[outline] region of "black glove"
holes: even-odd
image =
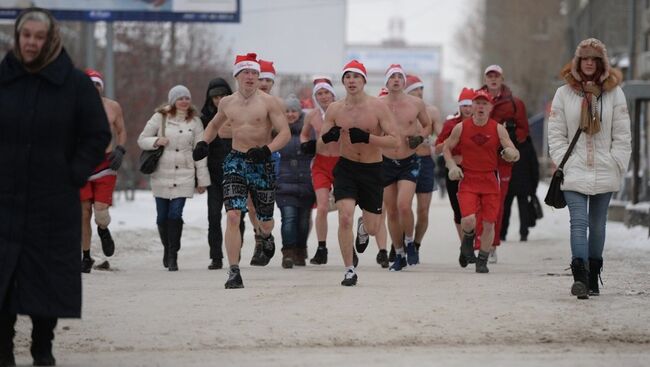
[[[340,131],[341,127],[337,126],[333,126],[327,133],[323,134],[322,138],[323,142],[327,144],[327,143],[334,142],[338,141],[340,136]]]
[[[196,145],[193,151],[193,159],[194,161],[198,161],[208,156],[209,150],[209,148],[208,144],[204,141],[199,141]]]
[[[369,138],[370,134],[358,128],[350,128],[349,131],[350,140],[352,144],[363,143],[368,144],[369,142]]]
[[[113,150],[109,156],[110,165],[110,169],[117,171],[120,167],[122,163],[123,159],[123,157],[126,151],[124,147],[120,145],[117,145]]]
[[[255,163],[263,163],[269,159],[272,154],[269,148],[265,145],[266,146],[250,148],[246,153],[248,159]]]
[[[311,155],[315,154],[316,150],[316,142],[315,140],[311,140],[301,144],[300,149],[304,154]]]
[[[408,144],[410,149],[415,149],[424,141],[424,137],[420,136],[408,136],[407,138]]]

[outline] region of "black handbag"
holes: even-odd
[[[157,168],[159,160],[162,155],[164,151],[164,146],[160,146],[155,149],[151,150],[143,150],[139,158],[139,169],[141,173],[146,174],[150,174],[154,172]],[[163,115],[159,137],[164,137],[165,135],[166,115]]]
[[[563,168],[577,142],[582,130],[578,129],[572,141],[559,166],[554,173],[550,183],[548,191],[544,201],[547,205],[559,209],[566,207],[566,203],[563,192],[561,188],[564,178]]]

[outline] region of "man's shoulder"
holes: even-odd
[[[121,110],[121,108],[120,104],[116,101],[107,97],[102,97],[102,100],[106,106],[114,110]]]

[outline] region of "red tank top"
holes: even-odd
[[[491,119],[483,126],[479,126],[475,125],[472,118],[463,121],[460,143],[463,159],[462,168],[477,171],[486,171],[493,172],[497,170],[498,154],[498,149],[500,145],[497,129],[497,122]]]
[[[479,126],[475,125],[472,118],[462,121],[462,131],[459,144],[461,147],[463,159],[462,166],[464,177],[459,185],[459,191],[467,192],[486,193],[499,193],[499,186],[497,175],[498,149],[500,146],[497,129],[497,122],[491,119],[483,126]]]

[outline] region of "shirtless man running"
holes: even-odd
[[[404,93],[406,74],[400,65],[394,64],[387,69],[385,76],[385,84],[388,91],[388,95],[380,99],[393,114],[396,124],[396,129],[399,133],[399,145],[395,148],[383,150],[384,202],[388,225],[388,230],[396,250],[396,258],[389,270],[394,271],[401,271],[404,264],[403,259],[407,256],[404,252],[405,247],[408,255],[407,260],[408,265],[415,265],[420,261],[414,242],[414,217],[412,209],[412,204],[420,169],[420,159],[416,154],[416,148],[422,145],[431,130],[431,120],[422,99]]]
[[[315,224],[318,243],[318,248],[310,263],[316,265],[327,264],[328,258],[328,251],[326,243],[328,228],[327,218],[329,210],[329,194],[334,182],[333,170],[339,159],[339,142],[333,142],[325,145],[322,140],[312,140],[315,132],[316,137],[321,136],[325,113],[330,105],[337,98],[330,78],[323,76],[314,78],[314,85],[312,95],[316,107],[306,115],[300,137],[301,149],[304,153],[315,154],[312,166],[312,181],[316,196],[316,213]]]
[[[427,112],[431,120],[431,129],[425,129],[420,133],[426,138],[425,142],[416,148],[416,154],[420,159],[420,173],[417,179],[416,187],[417,215],[415,226],[414,243],[419,256],[419,250],[421,243],[428,228],[429,220],[429,212],[432,198],[432,194],[435,189],[434,175],[435,165],[432,155],[431,148],[432,135],[439,135],[442,129],[442,123],[439,110],[434,106],[425,103]],[[406,86],[404,92],[419,99],[423,99],[424,85],[420,79],[414,75],[407,75]]]
[[[273,216],[275,200],[275,175],[271,154],[285,146],[290,139],[290,132],[283,108],[276,98],[258,90],[260,67],[255,53],[236,56],[233,73],[238,85],[238,91],[220,101],[217,114],[208,124],[204,132],[204,141],[197,143],[193,156],[196,161],[208,155],[208,143],[212,141],[225,123],[229,122],[232,129],[232,150],[224,162],[224,202],[227,213],[227,224],[225,236],[225,242],[230,269],[228,279],[225,284],[226,289],[244,287],[239,267],[242,240],[239,230],[241,213],[247,211],[247,199],[250,192],[257,214],[262,240],[262,250],[269,259],[275,254],[275,247],[271,234],[274,224]],[[271,141],[270,136],[272,128],[277,134]]]
[[[371,235],[376,234],[381,220],[383,188],[382,180],[382,149],[395,149],[398,145],[398,138],[394,130],[394,119],[388,108],[376,98],[368,95],[364,92],[367,76],[365,65],[354,59],[344,66],[342,80],[347,93],[345,99],[332,103],[327,110],[321,132],[321,140],[326,144],[340,140],[340,158],[334,169],[334,194],[339,216],[338,239],[346,271],[341,286],[355,286],[358,278],[353,265],[353,232],[352,228],[355,207],[357,203],[362,210],[366,231]]]
[[[90,221],[94,210],[94,216],[98,234],[100,238],[104,255],[108,257],[113,255],[115,248],[114,242],[108,227],[111,220],[109,209],[112,203],[112,198],[117,176],[117,171],[122,163],[123,157],[126,152],[124,147],[127,138],[121,106],[114,100],[102,96],[102,100],[112,134],[116,138],[106,149],[106,159],[96,168],[86,184],[80,191],[80,195],[82,214],[82,250],[83,254],[81,272],[90,273],[94,261],[90,255],[91,239],[92,233]],[[87,68],[86,73],[91,79],[101,95],[104,89],[103,76],[97,71]]]

